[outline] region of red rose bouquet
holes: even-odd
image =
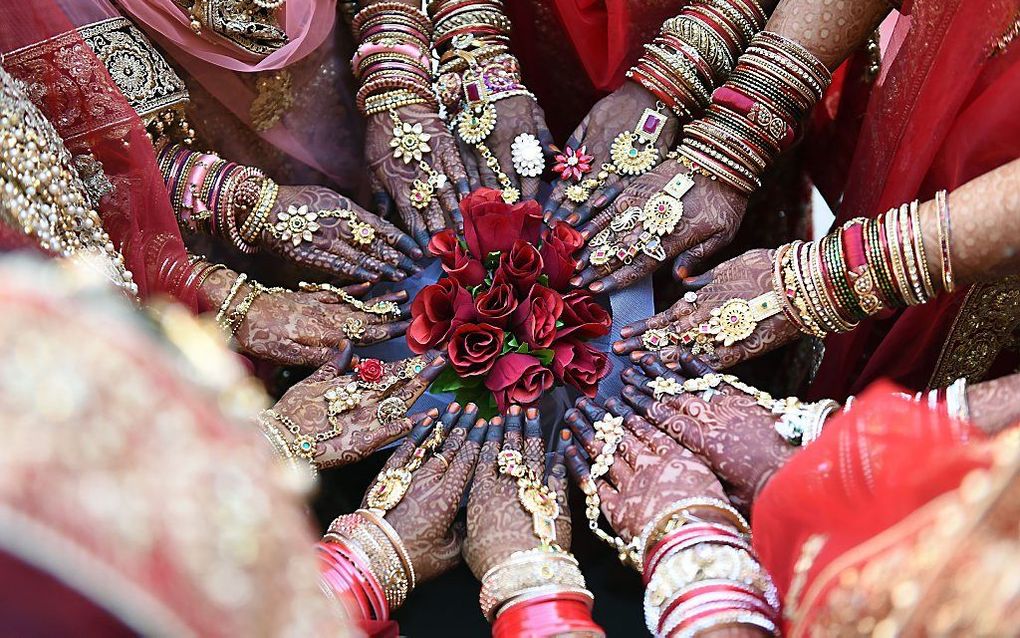
[[[593,398],[599,381],[611,371],[607,356],[586,341],[609,334],[611,318],[587,291],[569,289],[568,281],[578,264],[574,256],[584,244],[581,235],[562,221],[551,229],[544,227],[541,207],[533,200],[511,206],[503,201],[500,191],[482,188],[472,193],[459,204],[465,221],[463,238],[448,229],[433,237],[428,250],[439,259],[447,276],[421,290],[412,303],[412,321],[406,336],[412,351],[419,354],[431,349],[445,350],[450,365],[431,387],[436,392],[454,392],[461,403],[473,401],[485,412],[504,411],[511,403],[532,404],[556,383],[567,385]]]

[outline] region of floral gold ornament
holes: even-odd
[[[367,223],[360,220],[354,211],[347,209],[329,209],[331,210],[318,211],[317,214],[320,219],[329,218],[334,218],[343,220],[347,222],[351,233],[352,239],[356,244],[364,246],[372,243],[375,239],[376,235],[374,227]]]
[[[350,339],[355,340],[360,340],[365,336],[366,330],[366,325],[363,320],[353,317],[348,317],[341,323],[340,328],[343,333]]]
[[[380,301],[369,304],[353,296],[343,289],[330,284],[320,283],[299,282],[299,289],[306,292],[327,292],[337,295],[342,302],[362,312],[389,318],[397,318],[400,313],[399,305],[392,301]]]
[[[538,177],[543,173],[545,165],[545,159],[542,147],[537,137],[529,133],[522,133],[515,138],[511,145],[512,160],[516,171],[520,176],[529,178]]]
[[[324,442],[339,437],[342,433],[342,425],[337,421],[330,419],[330,429],[310,433],[305,431],[289,417],[279,413],[271,408],[262,412],[258,420],[266,426],[275,421],[283,425],[292,436],[292,440],[287,443],[293,455],[305,459],[314,470],[318,469],[315,459],[319,452],[319,445]]]
[[[285,242],[290,241],[294,246],[298,246],[303,242],[312,242],[314,238],[313,234],[321,228],[318,222],[319,217],[318,213],[309,210],[307,205],[296,206],[291,204],[286,211],[278,214],[276,224],[269,227],[270,233],[275,237]]]
[[[390,468],[381,473],[366,495],[366,503],[370,509],[380,511],[384,513],[396,506],[401,501],[411,484],[414,474],[424,462],[443,442],[443,427],[435,427],[434,431],[423,444],[414,450],[407,462],[400,468]]]
[[[675,332],[667,329],[650,329],[641,335],[642,343],[646,350],[656,352],[664,349],[670,346],[678,336]]]
[[[689,348],[693,354],[712,354],[715,350],[715,344],[719,343],[727,347],[746,339],[754,332],[760,322],[782,312],[781,302],[775,292],[769,292],[750,300],[730,299],[711,311],[709,320],[681,334],[678,340],[679,345]]]
[[[532,469],[526,465],[520,451],[504,449],[499,454],[497,458],[500,473],[515,479],[518,489],[518,499],[521,505],[532,517],[534,534],[539,538],[542,548],[557,548],[555,522],[560,513],[560,508],[553,491],[541,482]]]
[[[407,413],[408,407],[405,401],[398,397],[390,397],[381,401],[376,410],[376,416],[379,423],[385,426],[390,424],[405,417]]]
[[[683,392],[683,386],[679,382],[672,378],[665,378],[660,376],[656,378],[649,383],[649,387],[653,392],[653,396],[655,400],[659,400],[664,396],[677,396]]]
[[[389,113],[393,124],[391,144],[394,158],[408,165],[412,161],[418,162],[418,169],[426,178],[414,178],[409,191],[410,204],[416,209],[423,210],[431,204],[437,191],[446,185],[446,176],[435,171],[424,158],[432,152],[430,144],[431,134],[425,132],[421,123],[409,124],[402,121],[395,109],[391,109]]]
[[[555,164],[552,169],[555,172],[560,174],[560,179],[564,181],[580,181],[592,170],[591,164],[595,157],[588,155],[586,145],[583,145],[576,149],[569,146],[565,146],[563,152],[558,152],[554,157]]]

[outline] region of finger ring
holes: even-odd
[[[648,351],[659,351],[670,346],[676,336],[673,331],[666,329],[652,329],[645,332],[641,337],[642,343]]]
[[[406,403],[401,399],[397,397],[391,397],[381,401],[377,408],[376,413],[378,421],[383,425],[387,425],[404,417],[408,409]]]
[[[660,400],[665,395],[672,396],[676,396],[683,392],[683,386],[674,379],[658,376],[647,385],[653,392],[653,396],[655,400]]]
[[[366,329],[366,325],[363,320],[352,317],[348,317],[341,323],[340,328],[343,333],[350,339],[355,340],[361,340],[365,335]]]
[[[443,465],[443,470],[444,472],[450,468],[450,463],[441,452],[434,453],[434,458],[440,461]]]
[[[696,305],[698,297],[697,293],[692,291],[687,291],[683,296],[683,300],[688,303],[692,305]]]
[[[328,405],[328,415],[334,416],[357,407],[360,403],[362,395],[356,382],[351,381],[335,388],[331,388],[325,392],[324,397]]]

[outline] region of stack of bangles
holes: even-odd
[[[510,20],[504,15],[502,0],[435,0],[428,6],[435,23],[435,47],[441,58],[435,86],[440,99],[450,116],[451,125],[456,135],[466,144],[475,148],[498,180],[506,202],[513,203],[519,199],[519,192],[484,141],[496,130],[498,116],[494,105],[497,101],[517,96],[534,97],[523,84],[517,59],[509,51]],[[543,150],[538,139],[530,133],[523,133],[515,138],[511,146],[514,170],[521,177],[539,177],[546,166]]]
[[[270,214],[277,201],[278,185],[257,169],[226,161],[216,155],[198,152],[177,144],[167,144],[159,150],[157,160],[180,227],[191,232],[206,230],[211,234],[226,239],[236,248],[246,254],[255,254],[259,249],[260,238],[270,219]]]
[[[284,292],[283,288],[269,288],[256,281],[248,279],[247,274],[241,273],[236,278],[220,305],[215,320],[228,335],[233,336],[237,333],[256,299],[263,294],[273,294]],[[203,279],[207,277],[222,266],[212,266],[204,272]],[[243,296],[239,295],[244,285],[247,285],[247,290]]]
[[[948,202],[943,190],[935,197],[939,233],[941,273],[932,270],[922,233],[917,201],[904,204],[872,219],[855,218],[820,240],[809,242],[796,241],[777,250],[773,273],[774,291],[787,318],[803,332],[819,337],[834,333],[850,331],[866,318],[886,315],[890,310],[925,303],[941,290],[953,291],[954,283],[948,247],[949,241]]]
[[[831,75],[824,65],[797,43],[764,30],[755,36],[726,82],[713,93],[712,100],[702,118],[684,127],[684,137],[675,154],[686,167],[727,184],[747,195],[761,186],[761,176],[777,155],[793,143],[798,126],[821,97],[831,80]]]
[[[427,16],[417,9],[401,2],[389,1],[372,4],[359,12],[351,25],[359,44],[352,61],[353,72],[360,84],[356,99],[357,108],[367,116],[414,104],[427,104],[434,109],[438,106],[432,91],[431,52],[432,25]]]
[[[480,602],[482,612],[493,625],[492,635],[496,638],[510,638],[520,636],[579,636],[602,637],[606,633],[590,619],[594,597],[587,589],[577,561],[570,553],[554,548],[545,546],[513,553],[504,561],[492,567],[483,575]]]
[[[750,529],[746,521],[728,504],[713,498],[689,498],[674,504],[655,517],[644,530],[641,539],[643,553],[644,607],[646,626],[653,635],[661,637],[692,637],[713,629],[742,626],[754,628],[772,634],[776,632],[779,615],[779,601],[777,591],[768,573],[761,567],[750,545]],[[705,514],[712,514],[711,521],[704,518]],[[714,522],[726,518],[727,523]]]
[[[320,576],[323,589],[338,601],[352,619],[366,621],[387,621],[391,612],[401,606],[415,586],[415,572],[406,548],[395,530],[377,510],[359,509],[355,513],[341,516],[333,521],[327,533],[317,546],[320,558]]]
[[[639,83],[665,104],[681,119],[688,120],[710,104],[712,90],[729,75],[737,58],[743,51],[752,37],[764,27],[766,17],[763,9],[756,0],[696,0],[685,7],[680,14],[664,22],[658,35],[652,43],[645,45],[645,52],[637,64],[627,72],[627,77]]]

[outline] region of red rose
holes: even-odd
[[[503,328],[507,326],[513,312],[518,308],[518,303],[511,287],[506,284],[495,284],[487,291],[478,295],[475,301],[475,310],[479,321]]]
[[[542,226],[542,209],[536,201],[529,200],[510,206],[503,201],[501,191],[481,187],[459,202],[464,222],[464,234],[471,255],[484,262],[490,252],[500,252],[509,250],[517,240],[521,240],[534,244],[538,242]]]
[[[611,372],[611,365],[606,355],[575,339],[564,339],[554,343],[551,347],[554,352],[554,356],[551,366],[553,372],[562,383],[573,387],[590,398],[595,396],[599,381]]]
[[[471,257],[461,246],[452,230],[447,229],[438,233],[431,238],[428,245],[429,252],[441,260],[443,269],[449,276],[455,279],[463,286],[469,288],[480,284],[485,280],[486,270],[480,261]]]
[[[593,295],[587,291],[575,290],[563,296],[564,309],[561,319],[564,325],[558,331],[557,338],[562,338],[568,336],[584,340],[596,338],[609,334],[612,323],[609,313],[599,304],[595,300]]]
[[[560,294],[548,288],[536,284],[532,288],[527,298],[518,305],[513,317],[514,332],[520,341],[526,343],[533,349],[547,349],[556,337],[556,324],[564,310],[564,301]]]
[[[384,372],[383,363],[377,359],[362,359],[356,368],[357,374],[360,380],[367,383],[376,383],[382,379]]]
[[[493,394],[500,411],[505,413],[510,404],[517,403],[526,405],[534,402],[553,385],[553,373],[548,369],[543,367],[538,359],[532,356],[518,353],[507,353],[498,359],[485,380],[485,385]]]
[[[491,368],[502,351],[504,340],[504,333],[502,329],[488,324],[479,324],[465,323],[456,328],[452,333],[448,347],[449,360],[454,370],[461,376],[475,376],[487,373]]]
[[[445,278],[436,283],[425,287],[418,293],[412,305],[412,321],[407,330],[407,339],[410,349],[417,354],[421,354],[445,341],[451,330],[457,326],[473,318],[474,310],[471,295],[453,279]]]
[[[520,296],[526,295],[542,272],[543,260],[537,249],[531,244],[524,241],[516,241],[510,251],[501,254],[499,264],[494,276],[494,282],[511,284]]]
[[[546,232],[540,253],[543,259],[544,272],[549,278],[549,286],[557,290],[563,290],[567,288],[570,279],[573,275],[578,261],[573,256],[583,245],[583,239],[578,231],[565,222],[560,221],[551,229]]]

